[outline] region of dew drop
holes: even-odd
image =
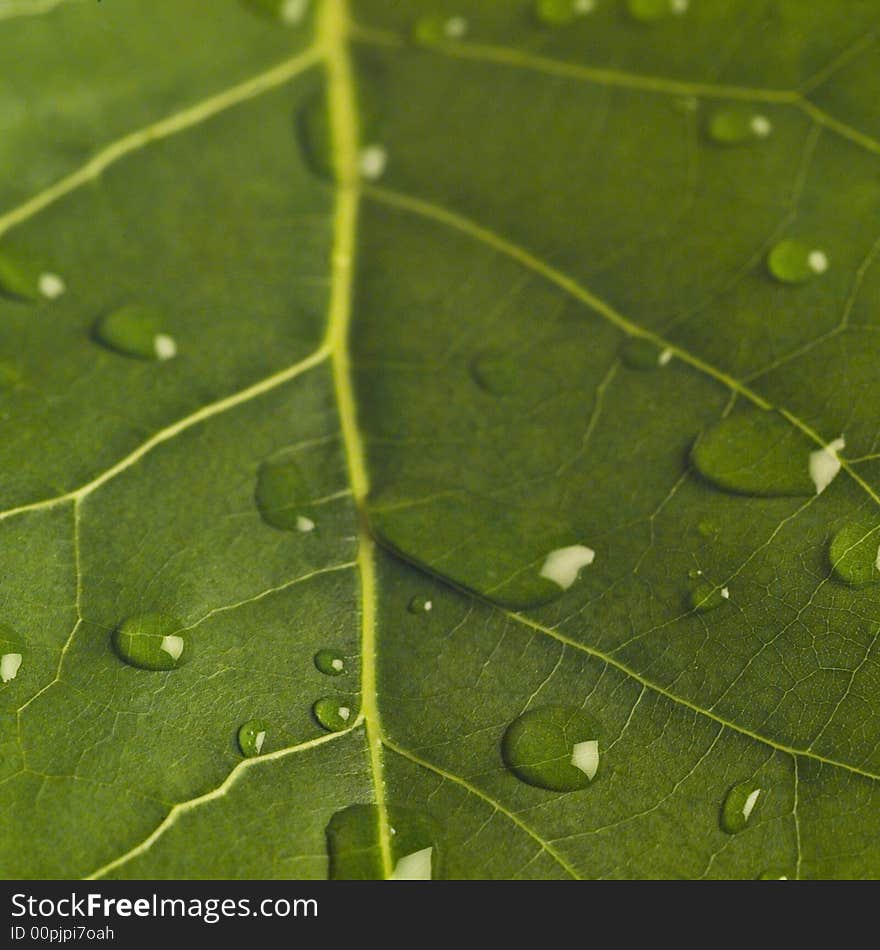
[[[695,568],[691,568],[688,573],[689,578],[696,579],[702,576],[703,572],[701,569]]]
[[[828,270],[829,262],[827,255],[823,250],[811,247],[799,241],[787,239],[775,245],[768,256],[767,265],[771,275],[781,282],[789,284],[799,284],[807,282]]]
[[[410,600],[407,608],[410,613],[417,614],[422,614],[431,612],[433,608],[433,604],[432,600],[424,598],[423,596],[415,595]]]
[[[468,21],[460,15],[442,16],[430,15],[422,18],[417,21],[412,33],[413,40],[418,44],[429,45],[462,39],[468,32]]]
[[[836,532],[830,543],[829,558],[834,575],[842,582],[853,587],[863,587],[880,579],[880,525],[864,520],[845,525]]]
[[[362,177],[368,181],[375,181],[382,177],[387,167],[388,159],[387,151],[382,145],[370,144],[363,149],[359,157],[359,170]]]
[[[120,658],[129,665],[148,670],[172,670],[181,665],[189,655],[186,639],[182,636],[181,625],[177,620],[169,615],[154,613],[133,616],[125,620],[112,634],[113,647]]]
[[[257,13],[274,18],[289,26],[297,25],[304,19],[310,4],[310,0],[242,0],[245,6]]]
[[[268,734],[268,727],[264,720],[252,719],[243,724],[238,731],[237,738],[239,747],[244,757],[254,757],[261,754]]]
[[[810,496],[824,489],[837,472],[831,470],[841,465],[836,457],[836,442],[816,452],[814,443],[778,413],[769,410],[747,409],[730,415],[702,433],[691,451],[691,462],[702,477],[719,488],[733,493],[765,497]]]
[[[383,816],[376,804],[359,804],[350,806],[334,814],[325,829],[329,861],[329,876],[331,880],[380,880],[385,878],[380,837],[384,826],[389,833],[392,870],[387,878],[395,880],[428,880],[439,877],[440,865],[440,854],[437,844],[440,828],[425,812],[388,803],[385,807]]]
[[[691,610],[700,613],[707,612],[722,606],[729,597],[729,591],[726,587],[720,588],[706,581],[701,581],[694,585],[688,596],[688,604]]]
[[[673,16],[683,15],[689,9],[689,0],[628,0],[627,5],[630,16],[634,19],[641,22],[655,22]]]
[[[18,674],[24,658],[25,650],[14,630],[8,626],[0,624],[0,681],[5,684],[15,679]]]
[[[776,868],[763,871],[759,876],[758,880],[786,881],[790,879],[788,875],[783,869]]]
[[[722,830],[728,834],[734,834],[743,830],[746,826],[755,808],[762,793],[762,789],[753,783],[747,782],[733,786],[728,792],[724,800],[721,811],[720,824]]]
[[[495,396],[503,396],[513,394],[522,385],[523,369],[521,363],[510,356],[498,350],[488,350],[476,356],[471,365],[471,373],[475,382],[483,391]]]
[[[599,728],[596,722],[578,707],[553,705],[531,710],[518,717],[507,729],[502,739],[501,750],[504,762],[518,778],[533,786],[554,791],[571,791],[588,787],[595,776],[599,766]]]
[[[772,124],[766,116],[744,109],[731,109],[715,112],[710,118],[707,131],[710,139],[717,144],[729,146],[742,144],[767,138],[772,133]]]
[[[596,9],[596,0],[535,0],[533,8],[535,17],[539,22],[552,26],[564,25],[572,22],[581,17],[587,16]]]
[[[165,318],[160,312],[152,308],[138,305],[130,305],[118,309],[100,318],[93,327],[93,338],[106,347],[122,355],[135,358],[164,361],[173,358],[177,353],[177,347],[173,338],[165,332]]]
[[[12,298],[29,302],[38,302],[43,299],[54,299],[64,292],[64,284],[61,278],[47,270],[43,262],[21,249],[10,247],[0,248],[0,294]]]
[[[313,706],[313,713],[318,723],[328,731],[335,732],[345,730],[352,718],[352,708],[346,701],[338,698],[325,697],[318,700]]]
[[[322,673],[331,676],[335,676],[340,675],[345,672],[345,657],[338,651],[330,649],[321,649],[314,655],[314,663],[317,669]]]
[[[627,340],[620,349],[620,358],[624,365],[631,369],[646,371],[655,370],[660,366],[661,350],[658,346],[649,340],[639,337],[635,337]]]
[[[66,291],[66,285],[63,279],[59,275],[49,272],[45,272],[40,275],[38,282],[39,293],[45,298],[51,300],[59,299]]]
[[[309,533],[315,526],[310,509],[310,491],[300,468],[294,458],[289,455],[265,461],[258,467],[255,502],[264,522],[276,529]]]
[[[595,551],[583,545],[574,545],[554,550],[548,554],[542,566],[539,576],[547,579],[558,585],[563,590],[569,589],[577,579],[582,568],[591,565],[595,558]]]

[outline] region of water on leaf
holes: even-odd
[[[303,106],[297,115],[296,124],[297,135],[304,159],[311,171],[320,177],[333,180],[335,174],[328,106],[326,95],[323,91],[312,96]]]
[[[815,444],[777,412],[757,409],[747,409],[732,414],[703,432],[692,448],[691,461],[701,476],[717,487],[729,492],[763,497],[808,496],[817,493],[818,486],[811,474]]]
[[[747,825],[761,797],[763,790],[753,782],[745,782],[733,786],[726,795],[721,809],[720,824],[722,830],[728,834],[734,834],[743,830]]]
[[[433,608],[433,601],[419,595],[415,595],[410,600],[407,608],[409,612],[417,615],[430,612]]]
[[[497,350],[488,350],[476,356],[471,365],[471,373],[474,380],[480,388],[491,395],[502,396],[516,392],[522,383],[523,373],[523,364],[509,355]]]
[[[552,26],[565,25],[593,12],[596,6],[596,0],[535,0],[533,9],[535,17],[539,22]]]
[[[22,249],[4,246],[0,251],[0,294],[23,301],[37,302],[43,299],[54,299],[64,292],[64,284],[60,277],[50,272],[42,261]]]
[[[830,563],[835,576],[844,583],[854,587],[861,587],[880,580],[880,525],[865,519],[847,524],[840,528],[832,538],[829,549]]]
[[[669,17],[685,14],[689,6],[689,0],[627,0],[627,9],[632,18],[641,22],[655,22]]]
[[[766,116],[746,109],[726,109],[714,113],[710,118],[707,129],[708,137],[717,144],[729,146],[742,144],[767,138],[772,133],[772,125]]]
[[[239,747],[243,755],[247,757],[255,757],[262,753],[268,733],[268,727],[264,720],[254,719],[245,723],[239,728],[237,737]]]
[[[143,359],[164,361],[173,358],[177,353],[176,341],[167,333],[167,321],[163,314],[154,308],[138,305],[128,305],[120,308],[100,318],[93,327],[93,338],[106,347],[124,356]]]
[[[776,244],[769,253],[767,265],[772,276],[783,283],[796,284],[805,283],[826,272],[829,265],[828,257],[824,251],[796,240],[786,239]]]
[[[512,722],[504,734],[501,745],[502,758],[507,766],[518,778],[535,787],[556,791],[571,791],[588,787],[598,771],[600,730],[595,720],[578,707],[551,705],[528,711]]]
[[[322,673],[326,675],[333,676],[342,675],[345,671],[345,657],[341,652],[331,649],[321,649],[314,655],[314,663],[317,669]]]
[[[0,624],[0,680],[4,685],[17,677],[25,655],[25,647],[13,629],[4,624]]]
[[[790,879],[788,873],[782,869],[776,868],[765,870],[759,875],[758,880],[786,881]]]
[[[299,465],[292,456],[288,455],[265,461],[258,468],[255,501],[263,521],[276,529],[306,533],[314,529],[310,506],[311,493]]]
[[[342,731],[348,727],[354,716],[354,709],[351,701],[338,697],[325,697],[316,701],[313,706],[313,713],[315,718],[320,725],[331,732]]]
[[[310,4],[310,0],[241,0],[246,7],[260,14],[274,18],[288,25],[297,25],[304,19]]]
[[[329,876],[331,880],[380,880],[386,878],[381,843],[382,816],[376,804],[357,804],[334,813],[326,829],[326,837],[329,861]],[[439,877],[440,855],[438,848],[439,827],[426,813],[413,809],[403,808],[391,803],[386,805],[384,826],[388,831],[391,868],[388,878],[398,880],[424,880]]]
[[[168,614],[151,613],[129,617],[118,626],[111,636],[115,652],[126,664],[146,670],[174,670],[188,659],[190,651],[187,640],[181,629],[181,624]]]
[[[428,15],[421,18],[416,22],[412,32],[414,42],[425,45],[429,45],[457,40],[462,38],[467,34],[468,24],[465,18],[457,15],[451,16]]]
[[[726,588],[720,588],[706,581],[701,581],[693,586],[688,596],[688,604],[691,610],[698,612],[707,612],[723,605],[729,596]]]
[[[620,349],[620,358],[624,365],[631,369],[649,371],[668,365],[673,355],[671,350],[661,348],[651,341],[644,338],[636,337],[627,340]]]

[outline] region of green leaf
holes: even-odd
[[[264,0],[113,0],[0,0],[0,320],[4,328],[0,368],[0,628],[0,867],[7,878],[57,877],[842,878],[880,878],[879,454],[880,119],[875,0],[823,3],[437,0]]]

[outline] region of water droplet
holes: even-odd
[[[255,719],[242,724],[237,735],[239,747],[243,755],[247,757],[254,757],[260,755],[264,746],[268,732],[268,726],[263,720]]]
[[[702,477],[716,486],[729,492],[765,497],[807,496],[823,491],[841,465],[836,457],[838,442],[816,452],[814,443],[777,412],[757,409],[747,409],[730,415],[702,433],[691,451],[691,461]]]
[[[43,299],[57,299],[65,290],[64,281],[55,274],[48,271],[43,262],[22,249],[6,247],[0,250],[0,294],[13,298],[30,302],[37,302]]]
[[[99,343],[120,354],[135,358],[164,361],[173,358],[177,353],[177,347],[174,339],[165,332],[165,318],[160,312],[152,308],[138,305],[121,307],[99,319],[93,329],[93,336]]]
[[[502,396],[514,393],[522,385],[523,371],[522,364],[503,352],[495,350],[488,350],[476,357],[471,364],[471,373],[478,386],[491,395]]]
[[[835,533],[830,545],[829,554],[832,569],[837,578],[850,586],[859,587],[867,585],[880,579],[880,524],[863,520],[845,525]]]
[[[780,282],[792,284],[804,283],[826,272],[829,266],[828,257],[823,250],[811,247],[796,240],[786,239],[775,245],[768,256],[767,265],[770,272]]]
[[[259,466],[255,494],[255,500],[262,519],[269,525],[277,529],[307,533],[313,530],[315,526],[309,507],[311,494],[301,470],[295,459],[288,455],[265,461]]]
[[[387,167],[388,159],[387,150],[381,145],[373,144],[365,147],[359,157],[359,170],[362,177],[368,181],[375,181],[382,177]]]
[[[426,813],[413,809],[403,808],[392,803],[385,806],[384,824],[377,804],[352,805],[334,814],[327,826],[326,834],[329,862],[329,876],[331,880],[380,880],[385,877],[380,839],[383,823],[389,833],[389,844],[393,869],[388,879],[401,880],[428,880],[439,876],[440,856],[437,845],[440,828]]]
[[[703,573],[702,569],[691,568],[688,573],[689,578],[694,579],[701,577]]]
[[[433,15],[424,17],[417,21],[412,34],[414,41],[420,44],[429,45],[461,39],[468,33],[468,22],[464,17],[456,15],[447,17]]]
[[[322,673],[332,676],[340,675],[345,672],[345,659],[343,654],[338,651],[330,649],[321,649],[314,655],[314,663],[317,669]]]
[[[297,115],[296,126],[297,134],[304,158],[311,171],[320,177],[332,180],[335,176],[335,170],[332,146],[332,137],[329,119],[328,104],[325,92],[321,91],[307,100]]]
[[[587,16],[596,9],[596,0],[535,0],[534,7],[534,16],[542,23],[553,26],[571,23],[580,17]]]
[[[563,590],[569,589],[577,579],[582,568],[591,565],[595,558],[595,551],[583,545],[574,545],[555,550],[548,554],[540,571],[540,577],[544,577],[556,584]]]
[[[145,670],[171,670],[177,668],[188,658],[190,651],[178,621],[169,615],[153,613],[134,616],[127,619],[113,632],[112,639],[114,648],[119,657],[128,664]]]
[[[258,13],[271,17],[291,26],[299,24],[304,18],[310,5],[310,0],[242,0],[246,7]]]
[[[656,370],[660,365],[661,348],[646,338],[635,337],[627,340],[620,349],[620,359],[627,367],[637,370]]]
[[[664,19],[671,16],[683,15],[689,9],[689,0],[628,0],[628,11],[633,18],[641,22],[652,22]]]
[[[706,581],[702,581],[693,587],[688,596],[689,608],[697,612],[706,612],[721,606],[729,597],[729,592],[727,588],[720,588]]]
[[[595,776],[599,762],[599,728],[596,722],[579,708],[568,706],[547,706],[523,713],[507,729],[502,740],[501,749],[504,762],[520,779],[534,786],[555,791],[570,791],[588,787]]]
[[[721,531],[720,525],[708,519],[705,519],[700,521],[697,527],[698,532],[702,537],[712,539],[717,538]]]
[[[13,629],[0,623],[0,681],[5,684],[15,679],[18,674],[24,658],[25,648]]]
[[[722,830],[728,834],[734,834],[743,830],[746,826],[755,808],[763,790],[752,782],[746,782],[734,786],[729,790],[724,800],[721,811],[720,824]]]
[[[772,124],[766,116],[758,114],[746,109],[731,109],[715,112],[710,118],[707,131],[711,140],[717,144],[724,145],[738,145],[753,141],[767,138],[772,133]]]
[[[433,609],[433,601],[417,595],[411,598],[407,608],[410,613],[417,614],[421,614],[429,612]]]
[[[778,868],[763,871],[759,876],[758,880],[762,880],[785,881],[789,880],[788,874],[783,870]]]
[[[325,697],[318,700],[313,706],[313,714],[320,725],[332,732],[341,731],[347,728],[353,717],[352,707],[347,700],[331,697]]]

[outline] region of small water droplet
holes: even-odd
[[[239,748],[245,757],[254,757],[260,755],[264,746],[268,732],[268,726],[263,720],[253,719],[245,723],[239,728],[237,736]]]
[[[775,245],[768,256],[767,265],[771,275],[781,282],[791,284],[804,283],[826,272],[829,266],[827,254],[823,250],[811,247],[797,240],[787,239]]]
[[[345,659],[343,654],[336,650],[328,649],[321,649],[314,655],[314,663],[317,669],[322,673],[332,676],[340,675],[345,672]]]
[[[562,25],[570,23],[581,17],[587,16],[596,9],[596,0],[535,0],[533,9],[535,16],[539,22],[552,26]]]
[[[4,685],[17,677],[23,661],[25,653],[24,646],[13,629],[4,624],[0,624],[0,680]]]
[[[707,131],[710,139],[717,144],[730,146],[744,144],[750,142],[767,138],[772,133],[772,124],[766,116],[758,114],[746,109],[729,109],[716,112],[710,118]]]
[[[118,309],[99,319],[93,327],[93,338],[108,348],[122,355],[135,358],[164,361],[173,358],[177,353],[177,347],[174,340],[165,330],[165,318],[160,312],[152,308],[138,305],[130,305]]]
[[[843,446],[839,440],[820,450],[815,450],[815,444],[780,414],[770,410],[746,409],[730,415],[702,433],[691,450],[691,461],[701,476],[719,488],[734,493],[766,497],[807,496],[823,491],[841,468],[836,452]]]
[[[752,782],[745,782],[733,786],[728,792],[724,800],[721,811],[720,824],[722,830],[728,834],[734,834],[743,830],[749,822],[763,790]]]
[[[830,543],[829,556],[832,569],[837,578],[848,585],[855,587],[862,587],[877,581],[880,577],[880,525],[865,519],[846,524],[836,532]]]
[[[726,588],[720,589],[716,586],[706,581],[701,581],[692,588],[688,596],[688,603],[691,610],[698,612],[707,612],[721,606],[729,598],[729,593],[725,595]]]
[[[763,871],[759,876],[758,880],[786,881],[790,879],[786,871],[778,868]]]
[[[334,732],[343,730],[347,727],[353,716],[352,708],[347,701],[336,697],[325,697],[318,700],[313,706],[313,713],[319,724],[329,731]]]
[[[388,154],[384,146],[376,144],[370,144],[363,149],[359,157],[359,170],[362,177],[368,181],[374,181],[380,179],[385,172],[388,162]]]
[[[264,522],[276,529],[308,533],[314,529],[315,524],[311,516],[310,505],[311,493],[299,466],[293,457],[287,455],[265,461],[259,466],[255,494],[256,505]]]
[[[413,39],[416,43],[428,45],[462,39],[468,33],[468,21],[460,15],[446,16],[429,15],[418,20],[412,32]]]
[[[471,365],[471,373],[474,380],[480,388],[491,395],[500,396],[509,395],[517,391],[522,384],[523,370],[521,363],[505,353],[495,350],[488,350],[476,356]]]
[[[628,0],[627,4],[629,13],[632,18],[641,22],[655,22],[673,16],[680,16],[687,12],[689,5],[689,0]]]
[[[507,729],[502,740],[501,751],[505,764],[521,779],[532,786],[555,791],[571,791],[588,787],[598,771],[600,730],[598,724],[578,707],[553,705],[531,710],[518,717]]]
[[[174,670],[188,658],[190,651],[179,622],[169,615],[155,613],[134,616],[125,620],[112,634],[112,641],[116,654],[127,664],[146,670]]]
[[[310,0],[242,0],[245,6],[253,11],[278,20],[287,25],[291,26],[299,24],[304,18],[310,5]]]
[[[655,370],[660,366],[661,348],[646,338],[635,337],[627,340],[620,349],[620,358],[624,365],[631,369],[646,371]]]
[[[385,877],[380,837],[384,817],[376,804],[359,804],[350,806],[334,814],[327,826],[326,835],[329,863],[329,876],[331,880],[380,880]],[[440,828],[426,813],[389,803],[385,805],[384,823],[389,832],[392,869],[389,879],[400,880],[428,880],[440,876],[440,854],[437,846]]]
[[[574,545],[554,550],[548,554],[542,566],[539,576],[547,579],[558,585],[563,590],[569,589],[577,579],[582,568],[591,565],[595,558],[595,551],[583,545]]]
[[[417,614],[421,614],[429,612],[433,610],[433,604],[432,600],[424,598],[423,596],[415,595],[410,600],[407,608],[410,613]]]
[[[715,522],[709,519],[705,519],[700,521],[697,527],[698,532],[703,538],[715,539],[721,534],[721,527]]]
[[[688,573],[689,578],[694,579],[701,577],[703,573],[702,569],[691,568]]]
[[[0,250],[0,294],[16,299],[29,302],[37,302],[43,299],[54,299],[63,293],[64,285],[62,279],[46,269],[44,262],[20,248],[5,247]]]

